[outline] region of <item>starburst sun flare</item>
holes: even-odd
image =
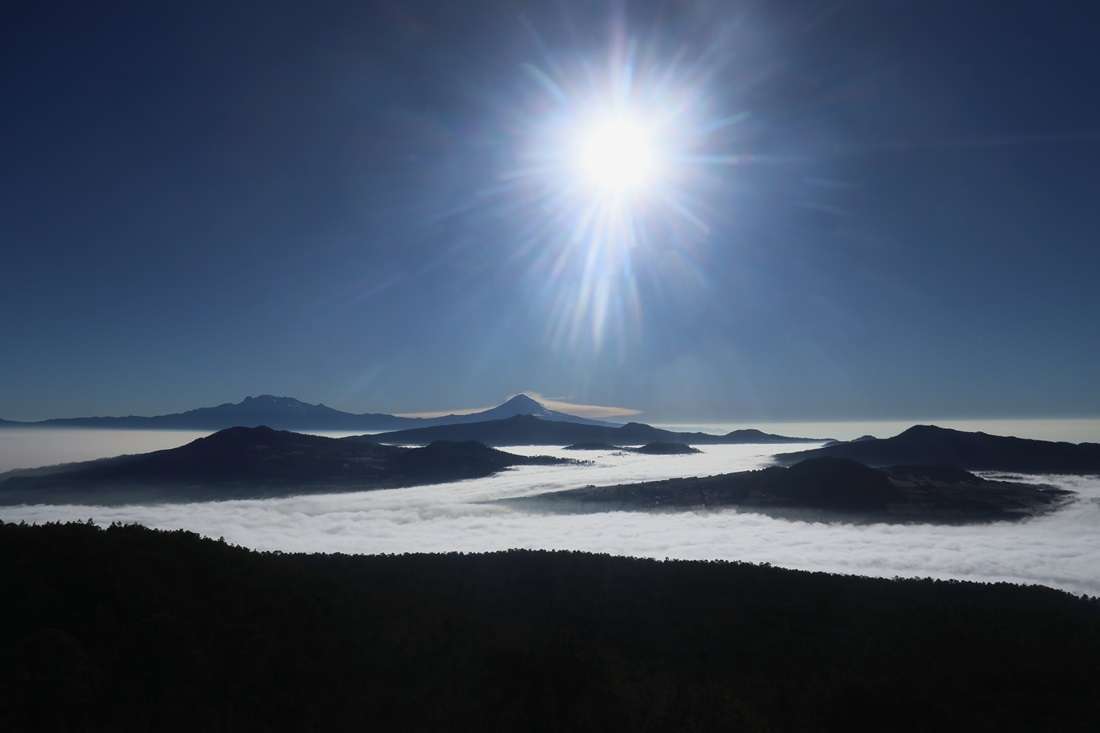
[[[513,119],[520,144],[515,168],[508,172],[501,192],[511,208],[522,211],[526,229],[524,237],[545,302],[552,342],[573,344],[586,335],[599,349],[608,337],[635,337],[642,321],[644,283],[665,283],[697,269],[694,261],[708,235],[706,203],[712,178],[707,170],[730,165],[731,157],[722,154],[718,131],[735,118],[716,109],[717,98],[708,92],[702,67],[671,64],[652,54],[645,63],[630,49],[612,53],[607,65],[581,63],[575,68],[552,62],[543,68],[528,66],[527,104],[517,105]]]

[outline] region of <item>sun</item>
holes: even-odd
[[[598,195],[616,197],[632,196],[643,192],[658,183],[662,165],[660,145],[654,126],[637,113],[627,110],[615,110],[586,116],[573,132],[572,139],[573,154],[572,165],[573,171],[582,185]]]

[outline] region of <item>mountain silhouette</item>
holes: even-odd
[[[614,427],[614,423],[572,415],[550,409],[523,393],[514,396],[502,404],[487,410],[466,414],[453,414],[432,418],[420,418],[422,426],[473,423],[505,419],[517,416],[531,416],[545,420],[608,427]]]
[[[502,501],[506,504],[568,512],[604,512],[610,509],[659,511],[737,506],[782,516],[791,516],[791,512],[814,512],[810,515],[794,514],[797,519],[828,520],[832,514],[849,522],[853,517],[872,521],[958,523],[1016,520],[1053,510],[1071,499],[1072,492],[1045,485],[984,479],[960,469],[935,466],[908,466],[876,469],[845,458],[819,457],[804,460],[788,468],[776,466],[754,471],[565,490]]]
[[[629,448],[630,451],[650,455],[679,455],[700,453],[701,451],[684,443],[670,442],[652,442],[636,448]]]
[[[276,496],[323,491],[346,491],[394,487],[484,477],[513,465],[543,465],[572,462],[564,459],[512,455],[474,442],[435,442],[419,449],[375,444],[361,435],[339,439],[277,430],[267,427],[233,427],[172,449],[0,474],[0,504],[31,503],[109,503],[157,500],[199,500]]]
[[[873,466],[884,466],[902,464],[935,464],[956,466],[972,470],[993,470],[1032,473],[1100,473],[1100,444],[1056,442],[991,435],[981,432],[967,432],[930,425],[916,425],[891,438],[879,439],[867,437],[848,442],[842,442],[815,449],[778,455],[775,460],[782,464],[791,464],[808,458],[825,456],[851,459]]]
[[[698,432],[674,432],[635,422],[620,426],[601,426],[549,420],[530,415],[518,415],[504,420],[483,421],[469,424],[454,424],[389,432],[371,437],[379,442],[395,444],[425,444],[437,440],[477,441],[489,445],[560,445],[585,444],[642,445],[652,443],[719,444],[817,442],[825,439],[791,437],[764,433],[758,430],[736,430],[721,436]]]
[[[516,395],[497,407],[469,414],[453,414],[428,418],[407,417],[381,413],[349,413],[321,404],[309,404],[293,398],[266,394],[248,397],[237,403],[228,403],[176,413],[148,417],[144,416],[56,418],[34,422],[24,422],[0,420],[0,427],[39,427],[215,430],[240,426],[247,427],[268,426],[277,429],[303,431],[314,430],[360,432],[389,431],[409,428],[495,420],[521,415],[535,415],[541,419],[607,426],[613,424],[551,410],[524,394]]]

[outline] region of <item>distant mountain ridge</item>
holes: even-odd
[[[1057,442],[992,435],[982,432],[967,432],[930,425],[916,425],[891,438],[879,439],[867,436],[848,442],[840,442],[815,449],[778,455],[775,461],[789,465],[808,458],[829,457],[850,459],[872,466],[885,466],[905,464],[932,464],[961,467],[971,470],[988,470],[1030,473],[1100,473],[1100,444]]]
[[[377,442],[397,444],[425,444],[438,440],[475,441],[496,446],[521,445],[565,445],[578,444],[641,445],[653,443],[705,444],[790,443],[811,442],[823,442],[827,439],[782,436],[751,429],[732,431],[722,436],[699,432],[674,432],[635,422],[620,426],[602,426],[552,421],[529,415],[518,415],[503,420],[483,421],[471,424],[455,424],[389,432],[371,436]]]
[[[525,394],[520,394],[493,408],[468,414],[453,414],[429,418],[409,417],[380,413],[349,413],[321,404],[309,404],[291,397],[268,395],[249,396],[237,403],[228,403],[158,416],[141,416],[57,418],[31,422],[0,420],[0,427],[57,427],[82,428],[220,430],[231,427],[252,427],[265,426],[282,430],[311,430],[364,432],[385,431],[502,419],[518,415],[534,415],[542,419],[608,427],[613,424],[551,410]]]

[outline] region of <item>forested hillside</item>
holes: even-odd
[[[1100,717],[1100,606],[1094,601],[1043,588],[933,581],[898,581],[805,573],[743,564],[654,561],[575,553],[518,551],[484,555],[349,556],[263,554],[181,532],[71,524],[36,527],[0,524],[0,620],[0,730],[500,730],[849,730],[871,726],[884,730],[1095,730]]]

